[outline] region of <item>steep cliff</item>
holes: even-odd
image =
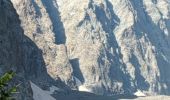
[[[0,74],[2,74],[7,71],[12,70],[16,72],[17,74],[17,75],[11,84],[19,85],[20,83],[20,87],[18,89],[19,94],[16,95],[18,99],[23,100],[32,100],[32,94],[31,87],[29,83],[24,77],[24,66],[22,57],[23,51],[22,51],[23,39],[27,39],[28,38],[23,35],[24,32],[22,28],[20,26],[20,22],[19,17],[16,12],[11,2],[7,0],[0,0]]]
[[[38,85],[39,87],[44,88],[50,87],[52,83],[55,87],[56,84],[65,88],[63,83],[63,86],[60,81],[56,81],[49,76],[46,70],[44,61],[42,56],[42,52],[30,38],[24,35],[24,31],[22,27],[21,26],[21,22],[17,13],[13,6],[13,5],[10,0],[0,0],[0,75],[6,72],[7,71],[12,70],[17,73],[13,80],[10,84],[18,85],[18,92],[20,93],[15,94],[17,100],[33,100],[33,95],[31,87],[30,82],[31,81]]]
[[[42,78],[43,75],[50,77],[46,79],[56,80],[60,79],[71,88],[94,93],[108,95],[128,93],[132,94],[138,90],[140,90],[148,94],[170,94],[170,76],[169,78],[170,63],[170,4],[169,0],[11,0],[18,14],[21,21],[21,26],[24,31],[25,37],[30,37],[25,41],[30,41],[23,44],[22,55],[20,61],[13,61],[14,66],[16,62],[21,63],[24,69],[19,69],[25,71],[26,78],[30,75],[32,75],[28,78],[32,80]],[[19,35],[15,39],[19,42]],[[16,47],[9,47],[15,49],[10,49],[15,51]],[[4,61],[9,61],[9,59],[4,58]],[[12,40],[10,41],[13,43],[18,44]],[[18,55],[12,55],[14,58]],[[47,73],[45,75],[41,72]],[[0,19],[1,20],[5,21],[5,19]],[[34,81],[38,83],[37,80]]]

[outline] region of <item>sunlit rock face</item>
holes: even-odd
[[[169,0],[11,0],[18,14],[21,21],[21,25],[24,31],[24,34],[32,40],[42,52],[45,66],[49,75],[55,80],[61,79],[64,82],[72,89],[79,89],[83,91],[89,91],[97,94],[108,95],[128,93],[131,94],[139,90],[147,94],[170,94],[170,18],[170,4]]]

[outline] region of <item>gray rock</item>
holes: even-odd
[[[5,14],[0,16],[0,22],[1,26],[0,28],[2,35],[0,39],[7,42],[3,43],[0,56],[2,64],[8,67],[11,66],[19,66],[13,68],[24,75],[24,79],[32,81],[41,87],[47,87],[53,84],[66,88],[76,89],[80,91],[86,91],[102,95],[125,94],[132,94],[138,90],[139,90],[148,95],[165,94],[169,94],[170,92],[169,70],[170,62],[170,14],[170,4],[168,0],[99,0],[11,0],[21,21],[21,25],[16,25],[14,18],[10,19],[10,26],[6,26],[8,20]],[[15,34],[2,34],[7,31],[17,33]],[[0,13],[8,13],[10,13],[0,9]],[[17,27],[24,29],[20,31]],[[56,80],[61,80],[62,82],[56,82]],[[8,64],[7,61],[11,61]],[[65,83],[68,86],[64,86]]]

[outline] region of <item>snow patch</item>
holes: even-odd
[[[144,96],[146,96],[142,91],[138,90],[136,90],[138,91],[133,94],[139,97]]]
[[[36,100],[56,100],[56,99],[52,97],[49,93],[49,92],[43,90],[36,85],[34,83],[30,82],[33,93],[33,99]]]
[[[92,91],[83,85],[79,86],[78,90],[81,91],[88,92],[92,92]]]

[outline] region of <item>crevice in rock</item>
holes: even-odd
[[[73,75],[81,81],[81,83],[84,83],[84,78],[80,68],[79,59],[80,58],[76,58],[74,59],[70,59],[70,62],[73,68]]]
[[[65,30],[62,20],[61,22],[60,12],[59,12],[57,3],[52,0],[41,0],[43,4],[47,11],[47,13],[48,13],[52,23],[53,27],[53,31],[55,34],[55,43],[59,45],[60,44],[64,44],[66,43],[66,39]]]

